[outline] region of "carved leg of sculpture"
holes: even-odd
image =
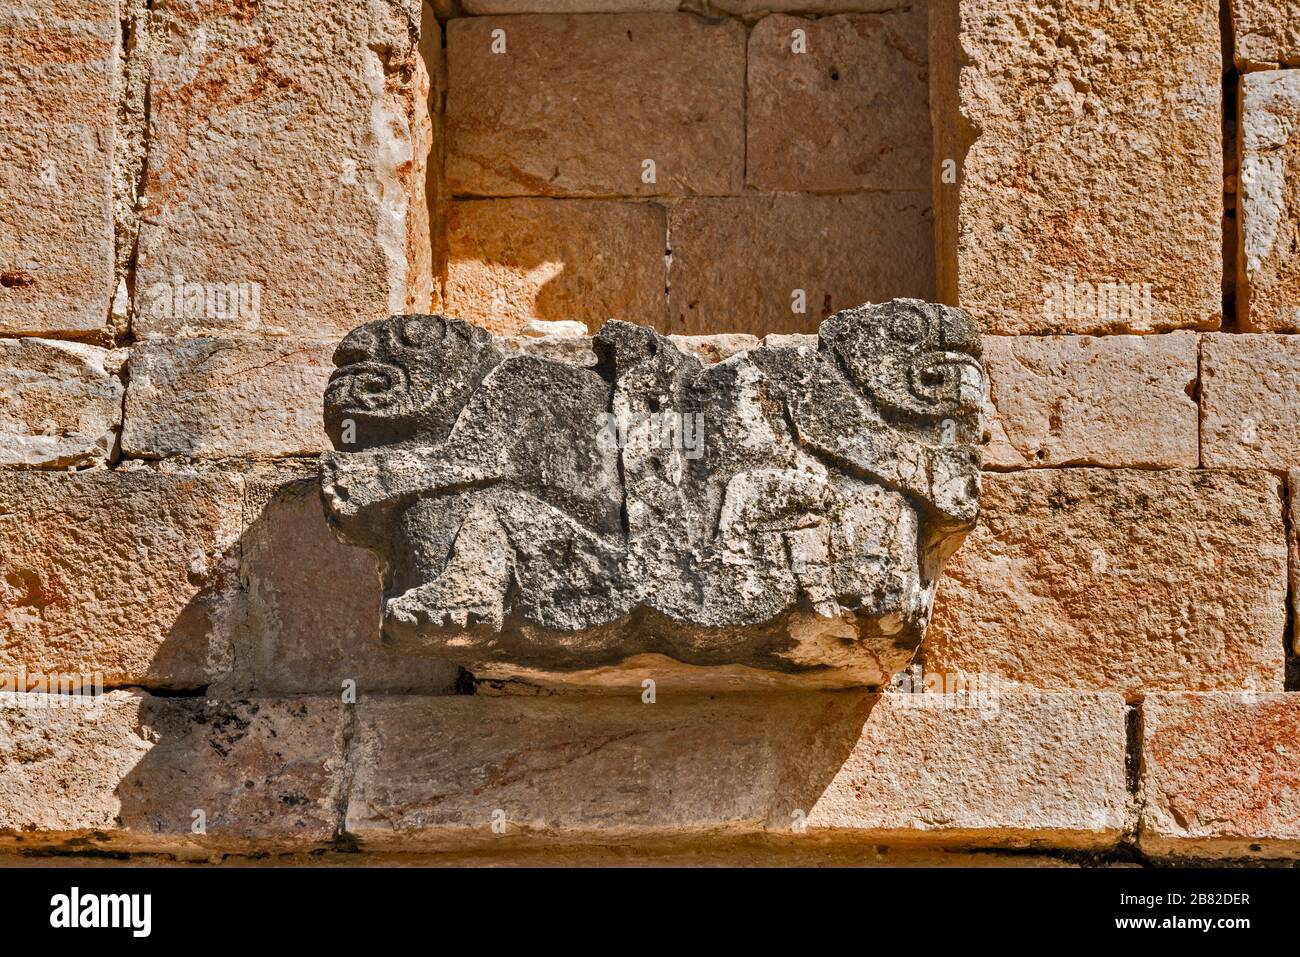
[[[499,518],[508,533],[514,558],[517,589],[513,600],[514,608],[525,620],[548,628],[567,631],[581,631],[604,624],[626,615],[634,602],[629,586],[622,576],[626,547],[621,537],[606,535],[579,521],[561,509],[527,493],[501,491],[496,499]]]
[[[872,484],[859,482],[840,485],[833,514],[831,549],[834,559],[831,571],[832,584],[841,605],[878,619],[883,634],[900,634],[920,627],[928,617],[932,590],[927,591],[921,581],[918,550],[919,516],[908,498],[901,493]]]
[[[820,516],[828,490],[825,481],[816,476],[787,469],[742,471],[728,481],[715,537],[697,561],[701,600],[697,608],[657,606],[672,615],[708,625],[734,621],[766,621],[797,599],[801,590],[807,590],[814,604],[833,595],[827,574],[826,535]]]
[[[395,579],[398,593],[386,602],[385,623],[395,629],[428,627],[483,628],[492,632],[500,631],[505,619],[505,604],[513,576],[513,554],[508,536],[497,515],[495,504],[481,493],[477,496],[459,496],[421,501],[406,511],[402,524],[408,540],[423,536],[418,548],[405,547],[410,557]]]
[[[839,609],[831,569],[829,530],[823,522],[815,525],[786,532],[784,536],[791,570],[803,595],[807,597],[818,615],[828,618],[839,614]]]

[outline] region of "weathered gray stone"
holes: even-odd
[[[118,374],[124,353],[85,344],[32,338],[0,339],[0,466],[54,468],[81,467],[105,462],[114,450],[121,421],[123,386]]]
[[[651,329],[612,321],[592,340],[599,362],[593,370],[526,354],[505,357],[486,331],[438,316],[400,316],[358,327],[340,344],[326,398],[326,427],[337,450],[321,460],[325,507],[343,540],[378,551],[385,567],[385,637],[492,676],[587,672],[650,654],[694,666],[729,665],[855,684],[876,684],[910,660],[926,627],[941,565],[975,521],[979,486],[980,411],[985,391],[978,332],[963,312],[913,299],[839,312],[822,324],[817,347],[753,348],[709,366]]]
[[[130,457],[159,458],[180,455],[205,458],[287,456],[318,453],[326,444],[314,400],[328,378],[330,349],[326,343],[307,339],[290,340],[248,336],[233,338],[204,338],[152,340],[138,344],[131,353],[122,442],[124,453]]]

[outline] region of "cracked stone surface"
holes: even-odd
[[[977,519],[980,415],[986,391],[978,330],[962,311],[912,299],[842,311],[824,322],[813,345],[757,346],[710,364],[651,329],[615,321],[590,340],[597,364],[576,365],[529,351],[509,355],[488,333],[459,320],[417,314],[360,325],[340,343],[325,400],[325,427],[337,451],[323,455],[320,475],[326,512],[341,540],[376,551],[384,571],[384,640],[469,667],[476,675],[602,684],[628,680],[627,665],[661,674],[675,665],[741,682],[785,674],[825,684],[876,684],[911,661],[928,622],[942,564]]]

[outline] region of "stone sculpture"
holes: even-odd
[[[480,675],[574,675],[635,660],[755,669],[842,684],[879,684],[910,662],[928,623],[940,569],[977,518],[984,381],[978,330],[963,311],[913,299],[845,310],[825,320],[812,344],[756,347],[709,366],[651,329],[614,320],[590,340],[597,359],[592,368],[522,353],[509,356],[484,330],[445,316],[401,315],[355,328],[339,345],[325,401],[326,428],[337,451],[324,454],[320,470],[326,513],[341,540],[376,551],[384,568],[384,639],[451,660]]]

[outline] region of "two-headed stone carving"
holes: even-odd
[[[423,315],[398,316],[360,326],[339,345],[325,403],[326,427],[336,449],[321,459],[325,511],[342,540],[376,551],[384,567],[384,638],[490,674],[562,674],[602,668],[651,654],[695,666],[738,666],[844,684],[877,684],[910,662],[928,622],[941,565],[975,522],[979,491],[980,412],[985,388],[978,331],[963,311],[910,299],[836,313],[806,345],[759,346],[709,366],[651,329],[611,321],[591,340],[597,360],[591,368],[521,353],[508,356],[487,332],[459,320]]]

